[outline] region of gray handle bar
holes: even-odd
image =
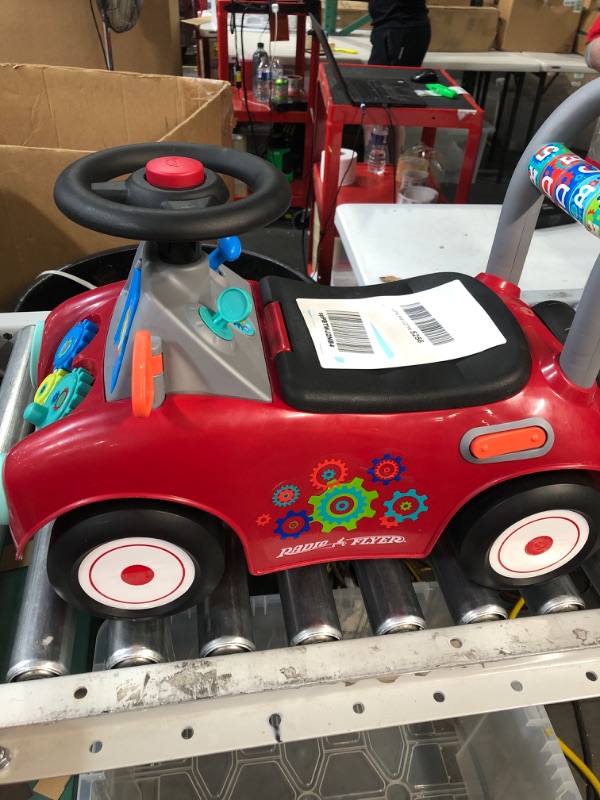
[[[569,145],[575,136],[600,115],[600,80],[595,80],[581,88],[563,102],[550,116],[528,144],[516,168],[508,187],[491,251],[486,272],[518,285],[544,196],[530,182],[528,174],[529,160],[541,147],[552,142],[562,142]],[[594,384],[600,370],[600,315],[598,311],[600,296],[600,256],[594,264],[560,357],[560,367],[570,381],[581,388],[588,389]]]

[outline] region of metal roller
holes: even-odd
[[[224,540],[225,567],[223,576],[218,586],[198,607],[198,632],[201,657],[214,656],[255,650],[250,599],[248,587],[248,571],[243,548],[236,534],[226,528]]]
[[[290,646],[312,644],[342,639],[341,627],[329,579],[325,565],[319,564],[278,572],[278,583],[287,636]]]
[[[107,656],[105,662],[105,669],[112,669],[166,662],[168,658],[168,641],[165,619],[134,620],[128,619],[118,619],[107,622],[108,633]]]
[[[34,536],[32,552],[25,583],[23,599],[19,614],[15,639],[10,657],[6,680],[10,682],[60,676],[69,674],[73,651],[76,611],[65,603],[54,591],[47,578],[46,565],[52,525],[46,525]]]
[[[375,635],[382,635],[406,631],[423,629],[427,626],[409,574],[401,559],[383,559],[379,560],[358,560],[353,565],[372,630]]]
[[[441,538],[428,558],[450,613],[455,624],[469,624],[487,621],[492,621],[507,618],[508,614],[501,602],[499,595],[495,590],[475,584],[466,576],[450,544]]]
[[[534,615],[540,615],[580,610],[585,609],[585,602],[577,591],[573,581],[565,575],[536,586],[524,587],[520,589],[521,594],[530,613]]]
[[[589,579],[596,592],[600,595],[600,551],[598,551],[587,559],[582,565],[583,570]]]
[[[21,439],[31,431],[32,426],[22,418],[26,406],[32,401],[34,392],[30,375],[30,356],[34,333],[34,326],[28,326],[18,332],[13,339],[13,346],[0,388],[0,454],[5,454]],[[8,526],[0,526],[0,556],[9,536]]]

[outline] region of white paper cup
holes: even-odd
[[[355,182],[356,176],[357,153],[343,147],[340,152],[340,157],[338,179],[338,185],[348,186]],[[321,179],[323,179],[324,171],[324,164],[325,154],[323,150],[321,154],[321,162],[320,169]]]
[[[428,173],[427,171],[412,169],[409,169],[402,171],[401,176],[400,189],[404,189],[410,186],[425,186],[428,181]]]
[[[403,204],[431,204],[436,202],[439,195],[438,191],[430,187],[415,185],[413,186],[409,186],[404,189],[400,189],[398,196],[398,203]]]

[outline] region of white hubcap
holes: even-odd
[[[186,552],[174,544],[158,539],[139,537],[130,537],[109,542],[94,549],[81,562],[78,573],[79,585],[94,600],[104,605],[120,609],[140,610],[158,608],[174,601],[183,595],[192,585],[195,575],[194,564]]]
[[[523,518],[505,530],[496,540],[491,548],[489,558],[492,569],[500,575],[513,578],[527,578],[546,574],[567,564],[580,552],[587,542],[589,534],[589,524],[583,516],[575,512],[562,509],[556,509],[539,513]]]

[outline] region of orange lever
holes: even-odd
[[[135,335],[132,356],[132,406],[134,417],[149,417],[154,399],[154,376],[160,374],[163,370],[163,360],[162,355],[153,356],[152,351],[151,333],[147,330],[138,330]]]

